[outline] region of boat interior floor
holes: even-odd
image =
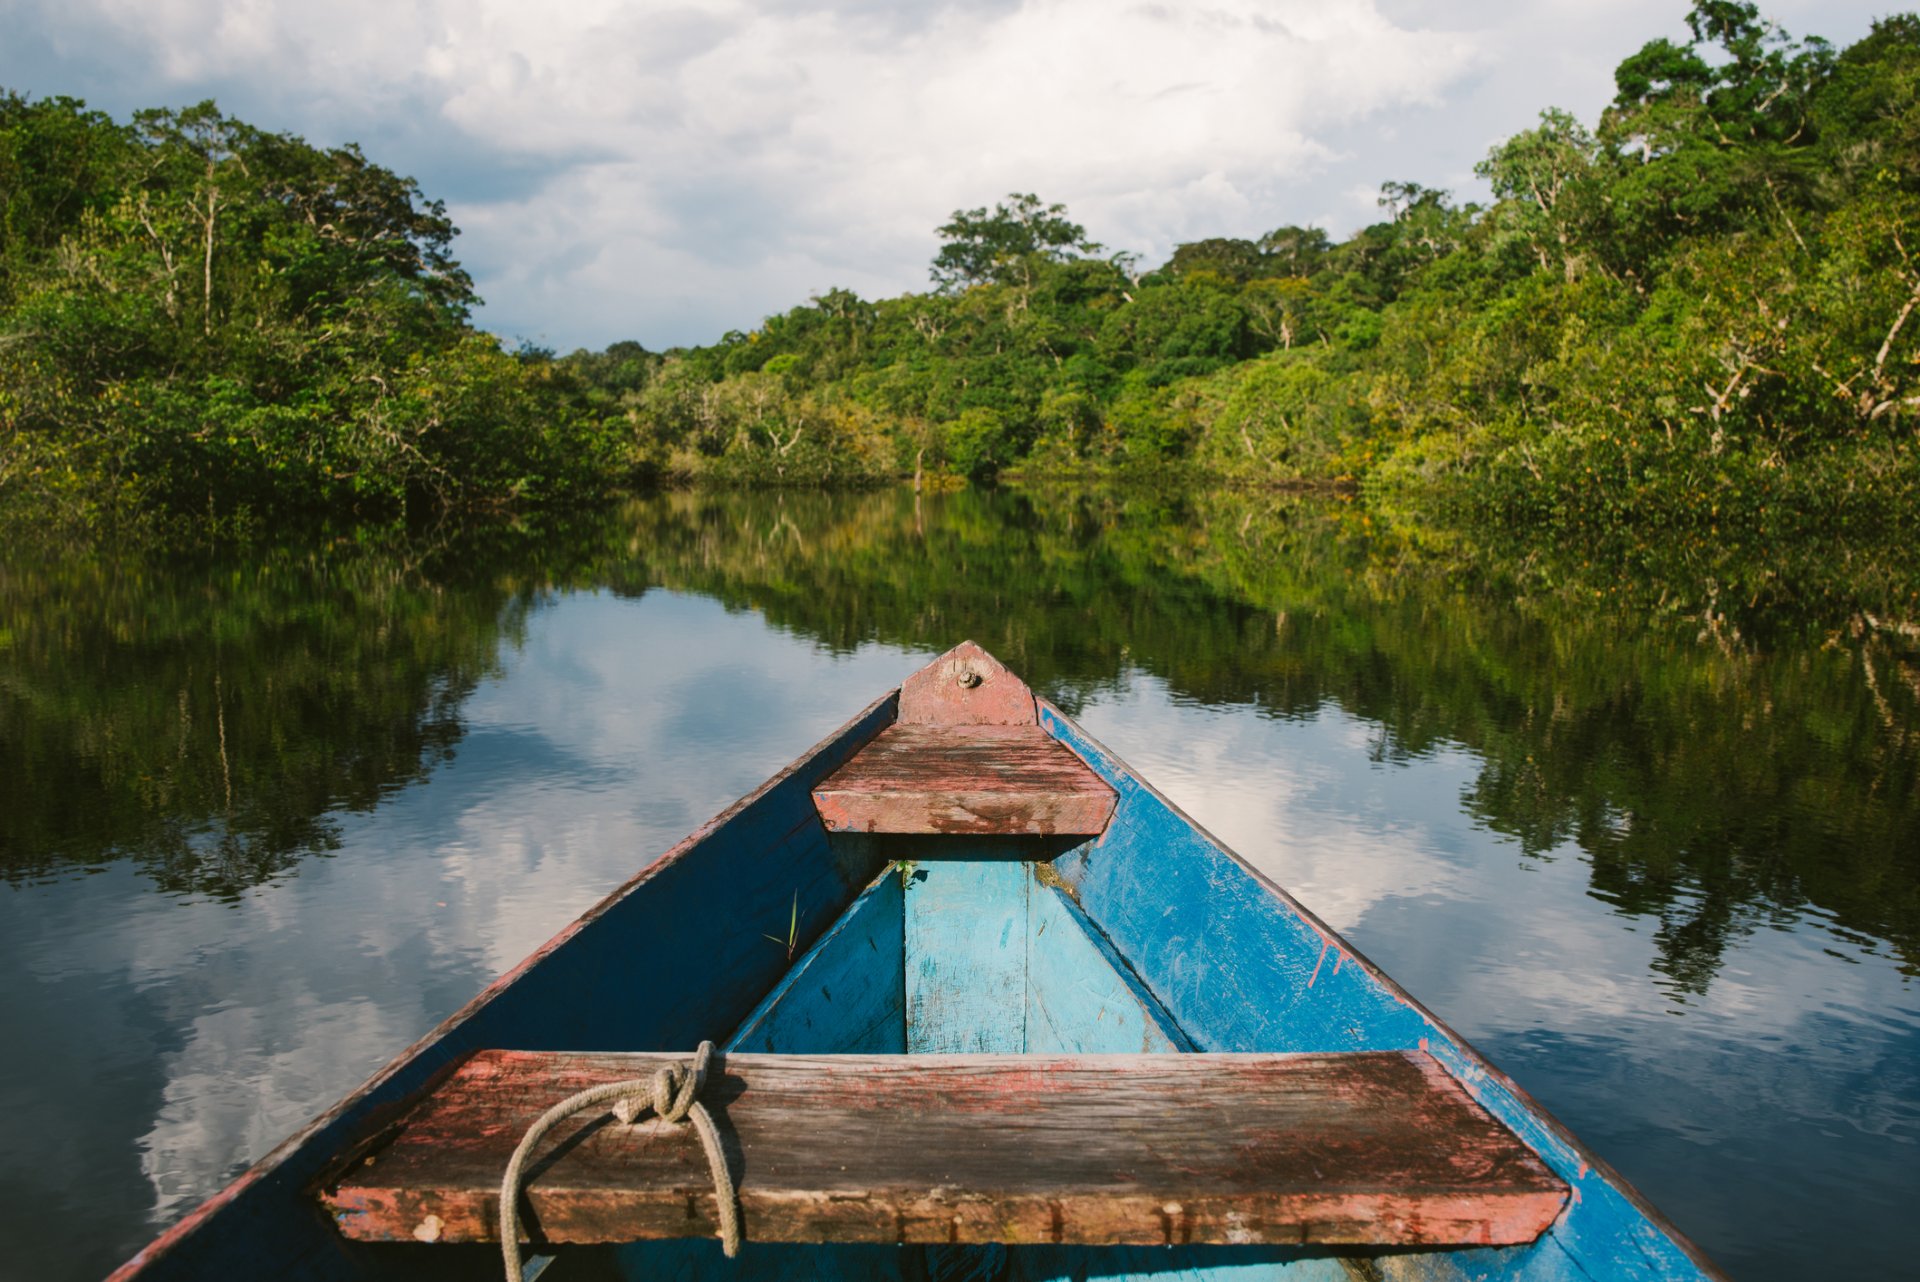
[[[894,1053],[1062,1054],[1190,1051],[1196,1048],[1054,877],[1049,862],[1021,857],[1034,853],[1032,840],[955,837],[914,841],[917,858],[893,860],[725,1043],[722,1050],[817,1054]]]

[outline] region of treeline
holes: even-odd
[[[871,302],[839,288],[709,346],[653,354],[633,342],[568,356],[505,350],[471,326],[472,285],[449,253],[455,231],[441,205],[350,147],[325,150],[225,118],[209,105],[117,123],[74,102],[0,95],[0,492],[81,514],[155,510],[221,519],[301,508],[370,512],[569,501],[659,478],[754,484],[854,484],[894,478],[1189,472],[1242,484],[1348,483],[1388,515],[1446,510],[1488,526],[1608,536],[1616,561],[1675,538],[1759,548],[1848,528],[1885,532],[1913,524],[1920,476],[1920,17],[1888,17],[1850,49],[1790,37],[1739,0],[1699,0],[1684,44],[1656,39],[1617,68],[1617,95],[1592,128],[1558,109],[1492,151],[1480,167],[1496,198],[1485,208],[1409,182],[1385,185],[1382,220],[1338,241],[1314,227],[1187,243],[1156,268],[1093,243],[1062,207],[1029,195],[957,213],[942,228],[930,291]]]
[[[624,479],[626,450],[550,362],[519,358],[471,326],[472,283],[449,252],[456,231],[442,204],[350,146],[324,149],[223,116],[211,103],[179,111],[146,111],[124,125],[69,98],[32,100],[0,91],[0,500],[23,500],[34,514],[91,519],[158,513],[224,522],[303,509],[384,514],[416,507],[497,505],[595,494]]]
[[[597,366],[618,370],[639,452],[666,473],[795,482],[914,472],[1055,474],[1120,467],[1162,472],[1171,464],[1251,483],[1351,481],[1388,507],[1449,503],[1485,521],[1614,531],[1687,528],[1694,537],[1766,540],[1906,518],[1920,489],[1913,439],[1920,415],[1920,19],[1892,16],[1847,50],[1789,37],[1744,3],[1704,0],[1688,14],[1689,42],[1653,41],[1618,67],[1618,93],[1592,130],[1561,110],[1494,149],[1479,168],[1497,198],[1484,208],[1411,183],[1387,184],[1381,221],[1337,242],[1313,227],[1186,244],[1155,270],[1092,243],[1061,207],[1028,195],[957,214],[944,228],[931,292],[870,303],[839,289],[706,348],[618,361],[582,353],[562,361],[593,382]]]

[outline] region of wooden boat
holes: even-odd
[[[1708,1259],[1528,1096],[1293,899],[1205,832],[971,642],[940,658],[666,854],[121,1268],[115,1279],[498,1277],[501,1169],[535,1116],[582,1086],[647,1076],[712,1038],[722,1052],[700,1095],[717,1118],[747,1241],[734,1260],[712,1238],[724,1203],[697,1144],[657,1117],[622,1124],[595,1107],[561,1122],[542,1143],[515,1198],[547,1278],[1160,1279],[1664,1279],[1720,1276]]]

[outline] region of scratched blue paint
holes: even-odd
[[[907,1046],[911,1053],[1086,1053],[1175,1051],[1188,1045],[1178,1028],[1063,894],[1035,881],[1033,863],[1003,858],[983,846],[981,859],[951,857],[915,863],[905,882],[903,911]]]
[[[913,1046],[992,1045],[1008,1053],[1170,1052],[1192,1048],[1176,1025],[1068,897],[1055,888],[1034,883],[1032,864],[948,859],[907,870],[886,869],[723,1043],[723,1050],[774,1053],[901,1053],[909,1047],[907,1008],[915,1010]]]
[[[1116,814],[1106,833],[1055,860],[1055,867],[1090,918],[1202,1051],[1428,1049],[1486,1109],[1528,1143],[1574,1190],[1568,1208],[1549,1232],[1529,1247],[1382,1256],[1372,1262],[1388,1278],[1531,1282],[1705,1278],[1708,1274],[1548,1119],[1459,1039],[1373,971],[1339,937],[1306,916],[1178,812],[1056,710],[1042,704],[1041,725],[1081,755],[1119,794]]]
[[[798,1054],[898,1054],[906,1051],[901,875],[888,867],[870,884],[835,925],[809,950],[721,1048],[725,1051]]]
[[[1574,1145],[1460,1042],[1047,706],[1041,723],[1082,755],[1120,794],[1109,833],[1053,861],[1078,903],[1035,881],[1029,864],[983,848],[981,860],[922,860],[894,898],[871,844],[827,841],[808,793],[894,715],[883,700],[812,758],[506,986],[458,1016],[338,1118],[318,1128],[142,1276],[142,1282],[218,1276],[327,1280],[485,1276],[490,1248],[345,1243],[313,1213],[305,1192],[322,1168],[379,1113],[475,1048],[678,1050],[737,1029],[737,1047],[994,1051],[1138,1049],[1159,1034],[1170,1046],[1209,1050],[1428,1049],[1575,1188],[1576,1198],[1548,1236],[1527,1249],[1379,1255],[1364,1261],[1364,1275],[1429,1282],[1558,1282],[1703,1277],[1688,1256]],[[941,1248],[748,1244],[741,1261],[723,1265],[714,1242],[685,1241],[581,1252],[577,1263],[633,1278],[872,1279],[999,1277],[1005,1282],[1065,1282],[1069,1279],[1324,1282],[1351,1275],[1340,1258],[1266,1248]],[[796,966],[767,935],[783,935],[796,901],[805,953]],[[865,949],[880,981],[846,988]],[[898,992],[905,1025],[895,1043],[888,993]]]

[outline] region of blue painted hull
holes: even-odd
[[[1428,1050],[1569,1183],[1574,1196],[1550,1232],[1529,1247],[1364,1254],[1268,1247],[887,1247],[749,1243],[739,1261],[724,1261],[712,1241],[663,1242],[563,1251],[546,1278],[957,1279],[1286,1279],[1685,1279],[1720,1276],[1710,1263],[1523,1092],[1298,904],[1206,834],[1058,711],[1041,702],[1040,722],[1120,794],[1112,824],[1090,842],[1033,839],[1015,851],[982,839],[828,836],[815,814],[810,791],[895,718],[897,692],[877,702],[783,773],[675,848],[117,1272],[115,1280],[266,1276],[321,1280],[489,1276],[498,1263],[492,1248],[347,1243],[320,1210],[312,1192],[354,1148],[474,1049],[682,1051],[709,1037],[730,1050],[801,1053]],[[792,962],[764,938],[793,913],[804,952]]]

